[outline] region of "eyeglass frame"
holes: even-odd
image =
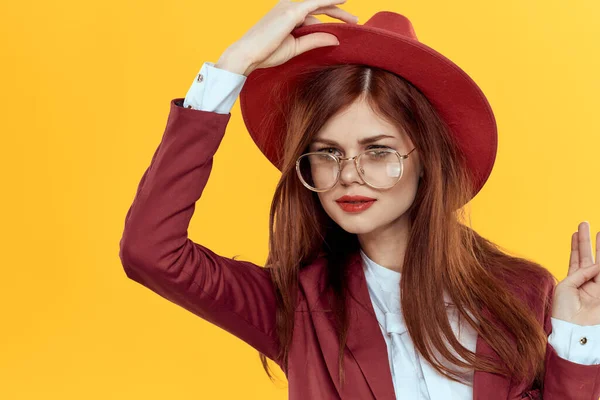
[[[353,160],[356,169],[363,182],[370,187],[377,189],[389,189],[395,186],[401,179],[404,174],[404,168],[403,160],[407,159],[408,157],[416,148],[416,146],[406,154],[401,154],[396,150],[391,148],[369,149],[362,152],[352,157],[340,157],[334,154],[321,152],[311,152],[300,155],[296,161],[296,169],[297,175],[303,185],[308,189],[314,192],[325,192],[334,188],[338,184],[340,175],[342,170],[342,161],[346,161]],[[388,187],[377,187],[367,182],[359,168],[358,161],[359,157],[371,151],[382,151],[396,154],[399,158],[402,166],[402,172],[394,184]],[[301,158],[313,154],[317,154],[321,155],[325,154],[332,157],[337,161],[338,167],[338,172],[334,184],[330,187],[326,189],[318,190],[308,185],[302,177],[300,169],[300,162]]]

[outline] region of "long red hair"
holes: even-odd
[[[291,96],[289,108],[280,110],[286,118],[287,130],[273,139],[283,147],[282,174],[275,191],[270,211],[269,250],[266,266],[270,271],[278,298],[277,329],[280,345],[279,361],[286,367],[292,336],[300,270],[317,257],[325,255],[328,259],[327,284],[333,299],[332,310],[338,323],[340,383],[343,383],[343,355],[348,325],[346,310],[347,284],[343,265],[350,250],[359,247],[357,236],[344,231],[325,213],[316,194],[306,189],[296,176],[295,160],[306,151],[311,140],[328,119],[358,99],[365,99],[377,114],[407,132],[420,154],[424,170],[414,202],[408,211],[412,226],[402,269],[401,305],[408,331],[419,354],[450,379],[458,381],[460,376],[435,359],[427,343],[454,365],[507,375],[520,381],[543,383],[544,364],[547,336],[531,310],[510,291],[507,281],[525,291],[534,290],[533,296],[542,296],[541,285],[532,285],[526,277],[552,277],[551,273],[535,262],[511,255],[467,226],[465,207],[473,192],[468,169],[447,126],[424,95],[404,78],[384,70],[363,65],[344,64],[308,70],[297,78],[302,82]],[[462,346],[452,332],[443,300],[443,289],[449,294],[460,315],[497,352],[504,364],[497,365]],[[481,305],[485,305],[512,335],[516,345],[482,314]],[[266,356],[260,353],[263,368],[271,378]],[[454,350],[466,363],[456,357],[446,346],[444,337]],[[472,320],[467,311],[477,319]]]

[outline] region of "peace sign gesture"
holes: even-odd
[[[596,325],[600,324],[600,267],[599,263],[600,255],[600,231],[596,235],[596,263],[594,260],[590,236],[590,227],[588,222],[581,222],[578,227],[578,231],[571,236],[571,252],[568,273],[567,277],[557,284],[553,298],[552,317],[583,326]]]

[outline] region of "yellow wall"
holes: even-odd
[[[72,1],[4,2],[0,16],[2,59],[0,64],[2,128],[0,171],[2,178],[2,254],[0,284],[0,398],[5,399],[286,399],[285,380],[276,387],[265,377],[256,350],[126,278],[117,255],[124,218],[142,174],[160,140],[172,97],[183,97],[203,61],[213,61],[272,7],[276,1],[104,1],[100,2]],[[566,276],[571,236],[580,221],[590,220],[593,237],[600,226],[600,193],[597,168],[600,139],[598,122],[600,5],[596,0],[426,1],[349,1],[341,7],[359,15],[363,24],[376,11],[385,9],[403,13],[412,20],[420,40],[456,61],[481,85],[496,113],[500,135],[499,150],[495,168],[485,188],[472,202],[472,225],[483,234],[514,252],[539,261],[561,279]],[[266,258],[269,203],[278,174],[254,146],[244,127],[237,102],[225,137],[216,156],[211,180],[191,222],[190,237],[222,254],[262,263]]]

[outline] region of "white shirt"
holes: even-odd
[[[374,262],[361,250],[361,255],[369,293],[378,320],[388,348],[388,356],[397,398],[408,399],[467,399],[472,397],[473,371],[461,370],[462,377],[467,382],[463,384],[451,381],[433,369],[430,364],[420,358],[416,351],[406,328],[400,306],[400,285],[401,273],[382,266]],[[475,352],[477,333],[471,326],[465,323],[461,327],[459,336],[457,314],[456,309],[446,293],[445,299],[451,325],[455,334],[462,344],[470,350]],[[451,366],[457,371],[457,366]]]
[[[463,370],[445,361],[448,367],[460,372],[464,383],[451,381],[437,371],[425,360],[420,359],[406,330],[400,306],[400,285],[401,273],[382,266],[374,262],[361,250],[365,275],[370,296],[388,348],[388,356],[397,399],[425,399],[429,400],[456,399],[472,399],[473,371]],[[581,364],[600,364],[600,325],[588,326],[580,326],[552,318],[553,330],[548,340],[560,356]],[[478,334],[468,323],[462,321],[459,331],[458,313],[447,293],[444,293],[450,323],[455,335],[462,345],[475,353]],[[590,347],[581,346],[578,341],[581,336],[587,336]],[[585,352],[580,349],[585,348]]]
[[[472,391],[473,371],[464,371],[463,378],[465,383],[454,382],[435,371],[428,362],[420,359],[405,328],[399,302],[400,296],[400,273],[382,266],[369,259],[361,249],[365,275],[370,296],[388,348],[388,357],[397,399],[444,400],[449,398],[465,400],[472,400]],[[226,114],[230,112],[246,80],[246,76],[214,67],[214,63],[205,62],[191,84],[183,103],[184,107],[205,111]],[[587,365],[600,364],[600,325],[581,326],[551,317],[552,331],[547,340],[555,349],[559,356],[572,362]],[[475,351],[477,333],[466,323],[461,325],[459,334],[456,311],[445,293],[450,323],[459,341],[471,351]],[[587,343],[581,346],[579,339],[583,336],[587,337]],[[457,366],[452,365],[453,370],[458,370]]]

